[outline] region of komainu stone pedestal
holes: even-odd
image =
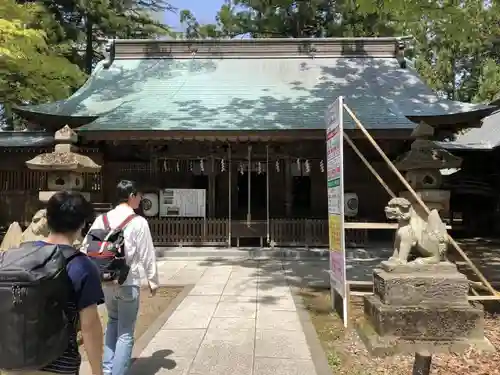
[[[358,333],[371,354],[377,356],[386,356],[398,354],[413,354],[419,352],[441,353],[446,352],[461,352],[471,347],[481,350],[492,351],[493,347],[484,336],[484,312],[481,304],[470,304],[467,298],[469,286],[467,278],[459,272],[454,264],[447,262],[431,265],[396,265],[382,261],[381,268],[374,270],[374,294],[364,298],[364,308],[365,320],[358,322]]]

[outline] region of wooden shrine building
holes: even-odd
[[[455,155],[461,157],[463,161],[460,169],[449,171],[449,175],[445,177],[446,188],[451,191],[451,215],[463,221],[463,226],[467,231],[467,236],[473,237],[477,236],[498,237],[500,226],[500,148],[500,111],[497,111],[482,120],[482,127],[472,129],[457,136],[453,141],[442,142],[438,143],[447,149]]]
[[[396,38],[339,38],[334,39],[177,40],[115,40],[110,44],[107,59],[99,63],[86,83],[69,98],[57,102],[16,108],[17,114],[29,122],[31,131],[20,133],[0,132],[1,157],[0,162],[1,192],[0,219],[4,225],[13,220],[27,222],[38,207],[37,193],[46,183],[43,173],[30,171],[23,165],[26,160],[52,146],[54,132],[67,124],[78,132],[80,148],[103,166],[100,174],[86,176],[85,187],[95,203],[113,205],[116,182],[125,178],[137,181],[158,200],[143,207],[157,244],[214,244],[243,243],[316,246],[328,244],[325,143],[325,110],[340,95],[390,157],[395,158],[408,149],[410,134],[416,123],[424,121],[444,132],[454,131],[458,128],[479,126],[480,120],[491,112],[491,107],[441,99],[427,87],[404,57],[404,40]],[[350,194],[346,209],[350,221],[385,222],[383,209],[388,199],[386,192],[347,145],[345,149],[345,193]],[[351,138],[383,177],[398,191],[396,180],[346,115],[344,125]],[[204,207],[196,214],[182,215],[183,208],[173,207],[172,189],[202,189],[204,198],[193,193],[186,199]]]

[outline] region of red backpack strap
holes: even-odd
[[[109,231],[110,229],[109,221],[107,215],[107,213],[104,213],[102,216],[103,223],[106,231]]]
[[[123,230],[128,223],[138,215],[135,214],[131,214],[115,229],[119,230]]]

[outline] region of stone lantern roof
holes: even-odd
[[[100,171],[101,166],[95,163],[92,159],[87,156],[77,153],[78,148],[71,143],[77,142],[77,134],[67,125],[55,133],[55,140],[56,144],[53,152],[40,154],[26,162],[27,167],[32,170],[53,171],[64,171],[82,173],[86,172],[91,173]]]
[[[451,168],[460,168],[462,161],[462,159],[453,155],[445,149],[436,145],[433,141],[421,139],[418,139],[413,142],[410,150],[399,159],[395,164],[398,170],[405,171],[423,169],[435,169],[437,170]]]
[[[395,166],[401,171],[422,170],[438,170],[450,168],[459,168],[462,162],[462,159],[453,155],[444,148],[431,140],[434,134],[434,128],[426,123],[422,122],[412,132],[411,137],[415,139],[411,146],[410,151],[404,154],[395,162]]]

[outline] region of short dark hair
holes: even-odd
[[[87,221],[91,219],[93,214],[93,207],[85,198],[81,193],[74,191],[61,191],[56,193],[48,200],[46,210],[47,223],[51,232],[58,233],[71,233],[76,231],[82,227],[85,223]]]
[[[118,203],[127,203],[131,195],[136,195],[140,193],[140,192],[136,183],[136,182],[129,180],[122,180],[118,183],[117,188],[117,197]]]

